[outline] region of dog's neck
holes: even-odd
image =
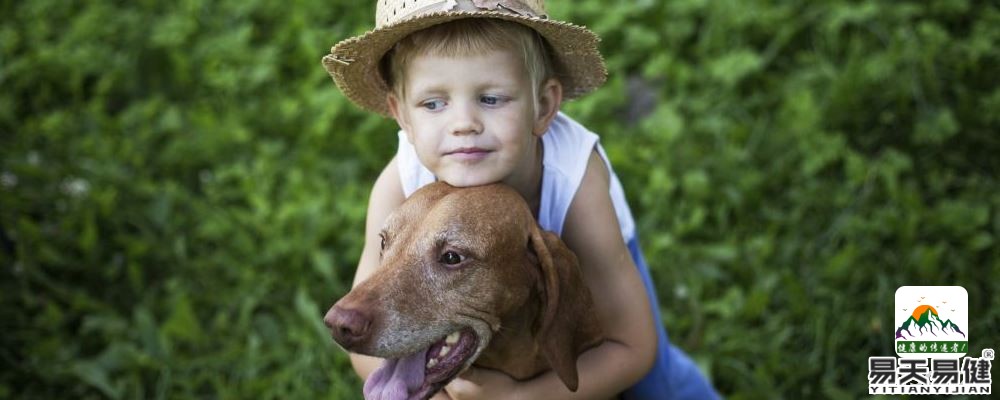
[[[475,362],[476,366],[494,369],[503,371],[517,380],[529,379],[549,369],[548,363],[541,351],[536,336],[539,326],[540,310],[539,306],[526,306],[502,318],[500,329],[493,337],[490,344]],[[541,299],[537,293],[532,293],[526,304],[541,305]]]

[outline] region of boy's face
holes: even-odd
[[[455,57],[420,55],[412,59],[405,72],[406,97],[399,99],[390,94],[390,109],[413,145],[421,162],[440,179],[454,186],[472,186],[504,181],[529,169],[534,161],[536,140],[545,132],[551,119],[548,112],[537,112],[550,107],[536,107],[530,80],[521,59],[504,51],[493,51],[482,55]]]

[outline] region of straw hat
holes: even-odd
[[[375,29],[362,35],[346,39],[333,46],[330,54],[322,59],[323,65],[341,90],[349,99],[365,109],[390,117],[385,98],[390,89],[379,73],[379,63],[384,54],[400,40],[413,32],[438,24],[464,18],[496,18],[520,23],[537,31],[550,45],[558,77],[563,85],[563,97],[568,100],[582,96],[603,84],[606,78],[606,68],[597,47],[599,39],[596,34],[582,26],[548,19],[542,0],[377,0]]]

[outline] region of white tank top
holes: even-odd
[[[564,114],[560,111],[552,122],[548,131],[542,136],[543,158],[543,171],[538,220],[539,224],[543,229],[554,232],[561,236],[563,226],[571,203],[582,181],[591,152],[596,148],[609,171],[610,179],[609,192],[623,238],[628,243],[634,236],[635,230],[633,218],[625,198],[621,184],[614,172],[603,149],[598,142],[598,136]],[[436,181],[436,177],[420,162],[414,149],[407,139],[404,131],[398,133],[399,143],[396,157],[404,195],[408,197],[420,187]]]

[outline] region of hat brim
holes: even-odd
[[[534,29],[545,39],[551,47],[559,79],[563,86],[563,98],[567,100],[579,97],[601,86],[606,79],[607,71],[598,49],[599,36],[584,27],[565,22],[533,17],[528,17],[497,11],[444,11],[424,14],[401,20],[397,22],[342,41],[333,46],[330,54],[322,58],[323,65],[345,96],[363,108],[387,116],[391,116],[386,103],[386,97],[390,89],[379,73],[379,62],[386,52],[400,40],[412,33],[434,25],[465,18],[495,18],[516,22]]]

